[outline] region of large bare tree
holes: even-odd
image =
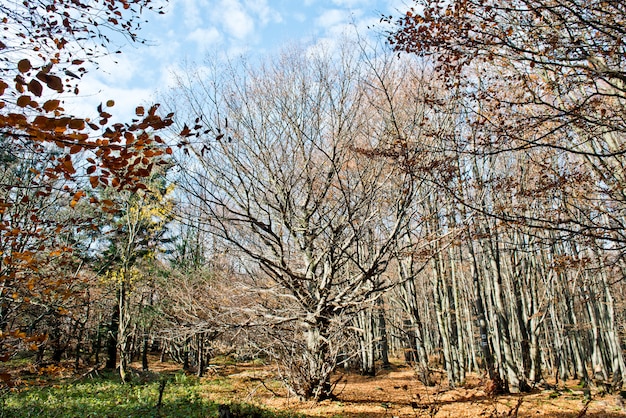
[[[366,76],[366,65],[358,57],[358,48],[344,47],[338,51],[292,49],[252,69],[245,66],[204,67],[204,75],[186,73],[176,93],[180,106],[197,123],[205,122],[212,126],[211,133],[189,146],[190,156],[183,161],[185,173],[182,183],[189,203],[200,213],[204,227],[241,256],[240,267],[257,273],[250,288],[259,294],[256,305],[257,315],[251,316],[249,325],[261,325],[287,348],[291,389],[304,398],[322,399],[332,395],[330,376],[342,351],[345,326],[365,302],[373,300],[391,284],[380,276],[386,268],[406,223],[413,190],[412,171],[388,163],[382,152],[363,152],[388,147],[397,137],[388,117],[368,92],[377,78]]]

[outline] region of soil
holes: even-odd
[[[590,402],[585,396],[577,381],[568,381],[554,389],[544,390],[537,389],[526,394],[493,396],[488,394],[488,386],[477,375],[470,375],[462,387],[451,388],[445,382],[431,387],[426,387],[418,381],[414,369],[397,363],[388,369],[382,369],[373,377],[363,376],[357,373],[342,373],[335,376],[337,383],[334,391],[337,399],[323,401],[318,403],[301,401],[290,395],[268,366],[242,365],[212,367],[208,380],[218,376],[226,380],[227,384],[211,386],[210,392],[205,395],[216,402],[246,402],[277,409],[301,413],[309,417],[341,417],[345,418],[368,417],[378,418],[409,417],[557,417],[578,417],[609,418],[626,417],[622,398],[617,395],[602,395],[592,390]]]

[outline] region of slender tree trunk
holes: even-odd
[[[148,355],[149,347],[149,337],[148,333],[144,330],[142,349],[142,370],[144,371],[148,371],[149,369]]]
[[[127,373],[129,365],[130,356],[129,349],[129,338],[128,331],[130,324],[130,315],[127,297],[127,278],[124,276],[120,283],[118,303],[119,307],[120,316],[118,324],[118,336],[117,340],[119,352],[119,372],[122,382],[126,382],[127,378]],[[125,269],[124,274],[127,274]]]
[[[107,332],[107,360],[105,366],[108,369],[115,369],[117,366],[117,346],[119,326],[120,308],[117,303],[113,312],[109,326]]]
[[[390,366],[389,355],[389,347],[387,333],[386,316],[382,298],[378,298],[376,304],[377,304],[378,318],[378,331],[380,335],[378,344],[382,365],[383,368],[387,368]]]

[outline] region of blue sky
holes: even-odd
[[[81,87],[81,108],[87,102],[92,109],[99,103],[113,98],[116,102],[112,114],[126,114],[138,105],[153,101],[155,91],[166,88],[170,85],[172,72],[181,67],[183,61],[200,62],[207,53],[216,53],[234,57],[244,54],[267,54],[277,51],[286,44],[296,42],[309,44],[323,42],[329,43],[339,38],[341,34],[356,27],[361,35],[373,34],[367,27],[379,25],[381,14],[397,16],[400,12],[408,10],[407,0],[169,0],[165,5],[165,15],[147,14],[148,22],[144,24],[140,34],[150,41],[149,45],[125,46],[122,53],[101,60],[99,70],[90,72],[83,80]]]

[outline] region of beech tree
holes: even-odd
[[[47,346],[54,346],[53,358],[57,359],[62,351],[59,342],[61,324],[76,300],[73,295],[80,300],[84,285],[80,268],[80,259],[72,251],[74,240],[69,225],[78,229],[88,227],[92,218],[72,209],[69,204],[73,194],[68,192],[69,186],[65,180],[38,176],[37,171],[43,171],[53,165],[47,161],[42,161],[40,151],[30,150],[14,151],[10,145],[10,140],[0,140],[2,167],[0,174],[0,199],[4,203],[0,216],[4,229],[0,243],[3,259],[0,263],[0,275],[3,279],[0,295],[0,328],[3,334],[1,354],[5,360],[13,353],[21,338],[28,343],[26,347],[35,349],[44,348],[45,332],[32,332],[45,329],[44,324],[55,325],[48,327],[50,337]]]
[[[60,207],[63,199],[71,209],[87,196],[87,189],[108,186],[121,190],[137,190],[145,187],[141,179],[162,163],[170,151],[156,132],[172,124],[171,115],[162,117],[157,114],[158,105],[136,108],[136,119],[129,123],[115,123],[107,109],[115,104],[113,99],[98,107],[96,120],[65,112],[60,94],[65,93],[78,95],[80,79],[89,68],[96,66],[98,57],[112,52],[108,48],[112,36],[121,36],[131,41],[142,42],[137,33],[143,10],[161,12],[149,0],[70,2],[28,1],[0,4],[2,32],[0,36],[0,135],[3,145],[3,157],[11,158],[14,163],[2,165],[4,181],[11,177],[4,174],[22,163],[27,175],[0,184],[0,241],[3,247],[0,262],[0,296],[5,303],[14,294],[22,294],[21,284],[34,280],[34,273],[40,266],[46,251],[54,254],[71,251],[71,246],[58,247],[52,238],[42,240],[42,234],[61,236],[79,226],[71,217],[51,228],[47,220],[32,214],[32,204],[56,199]],[[11,329],[6,321],[1,321],[2,338],[26,334],[23,328]],[[91,196],[90,204],[99,205],[97,197]],[[8,347],[3,359],[16,351]],[[41,286],[53,283],[39,280]]]
[[[622,269],[607,267],[623,265],[624,247],[623,149],[624,83],[624,5],[590,1],[512,0],[438,2],[417,0],[414,7],[399,19],[385,18],[397,26],[388,35],[395,50],[418,55],[431,64],[441,83],[458,98],[460,106],[450,114],[459,121],[451,134],[438,138],[445,148],[455,150],[457,174],[445,181],[433,176],[432,180],[472,218],[465,225],[468,243],[445,269],[461,271],[460,259],[470,262],[476,313],[480,320],[485,362],[491,378],[500,377],[507,390],[515,392],[541,381],[542,372],[557,363],[560,377],[573,373],[586,384],[596,381],[617,389],[624,378],[624,358],[620,346],[614,294],[621,292]],[[557,335],[554,345],[548,337],[549,359],[542,358],[540,341],[548,335]],[[580,287],[568,285],[579,280]]]
[[[426,0],[415,2],[416,6],[399,19],[387,18],[396,24],[397,29],[389,33],[389,39],[395,50],[433,57],[435,68],[449,86],[458,86],[470,111],[468,116],[479,129],[473,130],[474,152],[491,153],[521,151],[536,148],[549,148],[572,155],[591,170],[595,187],[585,204],[590,209],[612,214],[604,219],[582,215],[574,205],[564,204],[561,210],[537,219],[524,218],[513,212],[499,215],[540,226],[557,228],[568,233],[584,234],[611,240],[623,247],[624,180],[622,176],[623,152],[620,139],[624,134],[623,118],[626,74],[624,68],[624,28],[620,23],[626,16],[626,10],[622,4],[577,0],[560,1],[544,0],[498,0],[483,2],[463,0],[446,3]],[[561,181],[581,181],[575,172]]]
[[[389,262],[397,239],[407,220],[413,189],[411,174],[388,165],[385,156],[372,157],[359,150],[394,142],[384,112],[378,112],[361,85],[367,77],[364,66],[360,65],[356,54],[345,46],[335,55],[322,51],[291,50],[257,68],[208,66],[209,74],[187,73],[180,76],[181,85],[176,91],[178,111],[187,111],[190,123],[205,121],[212,124],[214,133],[199,138],[190,145],[191,158],[180,163],[186,169],[181,183],[189,203],[200,216],[202,227],[241,257],[240,266],[250,271],[250,281],[245,285],[259,295],[252,303],[247,326],[264,335],[271,344],[265,346],[268,353],[277,355],[284,365],[291,389],[303,398],[323,399],[332,396],[331,376],[344,347],[346,326],[357,312],[391,284],[381,276]]]

